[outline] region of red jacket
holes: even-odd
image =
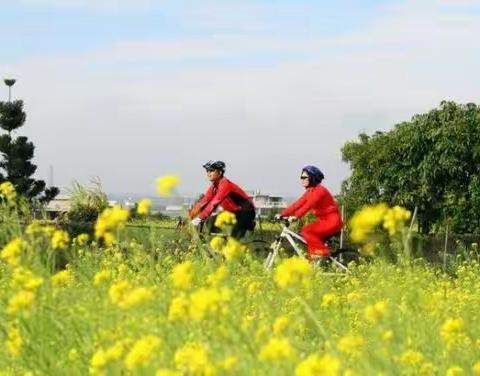
[[[288,207],[282,211],[281,215],[286,217],[289,216],[294,216],[298,218],[301,218],[311,210],[316,217],[321,218],[329,214],[336,213],[339,217],[340,215],[338,208],[333,197],[327,189],[319,183],[317,186],[308,188],[302,196]]]
[[[205,194],[194,207],[195,207],[201,210],[199,217],[203,220],[210,216],[217,206],[221,206],[224,210],[235,213],[241,210],[249,209],[254,210],[254,206],[250,197],[237,185],[223,177],[219,181],[211,185]]]

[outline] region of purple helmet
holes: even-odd
[[[317,185],[322,182],[324,178],[324,174],[315,166],[311,165],[307,165],[301,170],[307,173],[310,179],[310,185]]]

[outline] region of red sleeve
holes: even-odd
[[[230,185],[226,179],[222,179],[218,184],[218,188],[215,194],[209,201],[205,208],[202,211],[199,216],[203,220],[210,216],[217,206],[221,204],[221,203],[227,196],[231,191]]]
[[[213,196],[213,186],[210,186],[206,193],[195,203],[189,211],[187,216],[191,219],[192,219],[197,216],[201,212],[211,199]]]
[[[325,196],[326,194],[326,190],[313,189],[307,196],[304,204],[296,210],[294,214],[297,218],[301,218],[305,215],[312,209],[318,206],[318,205]]]
[[[197,203],[199,205],[203,208],[210,202],[214,195],[213,190],[213,185],[211,185],[205,194]]]
[[[304,205],[307,199],[306,197],[308,193],[308,191],[306,191],[301,197],[289,206],[282,211],[280,215],[286,217],[293,215],[300,207]]]

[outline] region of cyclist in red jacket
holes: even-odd
[[[331,194],[321,183],[324,178],[323,174],[316,166],[307,166],[302,169],[301,178],[302,184],[306,189],[305,193],[296,201],[281,212],[280,216],[285,217],[291,217],[292,220],[300,219],[310,211],[318,218],[312,223],[303,226],[301,233],[307,243],[309,257],[316,256],[329,256],[330,252],[328,246],[324,243],[327,239],[340,232],[343,224],[338,208]]]
[[[206,170],[208,178],[212,184],[204,195],[193,207],[189,212],[189,216],[193,224],[197,226],[210,217],[209,222],[210,231],[215,230],[214,227],[216,216],[210,216],[219,205],[225,210],[235,214],[237,221],[232,230],[231,236],[237,239],[243,238],[247,230],[253,230],[255,223],[255,208],[252,199],[240,187],[224,177],[226,164],[221,161],[210,161],[203,165]]]

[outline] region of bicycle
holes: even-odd
[[[273,265],[278,255],[284,240],[286,239],[298,256],[304,258],[306,257],[305,252],[296,242],[299,242],[306,246],[306,240],[300,235],[289,229],[290,223],[287,217],[282,217],[278,220],[282,225],[282,231],[271,244],[269,253],[264,264],[267,269],[270,269]],[[326,262],[332,264],[344,272],[348,272],[348,264],[353,261],[358,261],[359,257],[358,251],[344,248],[337,248],[328,257],[318,257],[316,261],[314,262],[316,266]]]
[[[206,250],[206,254],[210,257],[219,260],[220,254],[210,246],[210,240],[217,236],[226,239],[230,236],[222,232],[213,232],[207,229],[203,222],[199,227],[192,227],[193,231],[192,235],[193,239],[203,245]],[[241,241],[243,245],[247,246],[251,253],[262,259],[264,259],[268,253],[270,248],[270,243],[256,236],[255,231],[250,229]]]

